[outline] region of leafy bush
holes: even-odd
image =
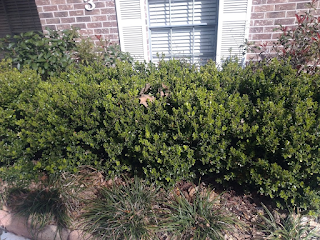
[[[319,176],[319,138],[317,137],[319,133],[319,100],[318,95],[319,89],[317,86],[319,81],[318,77],[309,77],[303,73],[299,78],[295,76],[295,71],[288,65],[280,66],[284,63],[273,61],[270,66],[262,68],[262,70],[251,73],[250,68],[245,70],[246,79],[239,84],[239,92],[246,95],[250,99],[251,105],[251,113],[248,120],[251,126],[251,129],[256,128],[254,133],[240,142],[246,142],[246,155],[250,157],[251,161],[247,164],[247,178],[246,182],[253,182],[255,186],[259,186],[260,192],[271,197],[279,197],[293,205],[299,206],[302,202],[306,203],[306,198],[315,206],[319,204],[317,199],[319,191],[315,184]],[[309,207],[306,204],[302,207]]]
[[[133,63],[134,61],[133,59],[128,52],[122,52],[120,49],[120,45],[118,44],[113,43],[107,40],[103,40],[101,36],[102,35],[96,35],[96,38],[99,40],[99,44],[96,52],[98,56],[104,64],[105,66],[110,67],[114,67],[116,63],[116,60],[123,61],[125,61],[129,63]]]
[[[51,76],[66,70],[69,65],[73,62],[73,55],[76,49],[76,40],[79,36],[76,30],[77,29],[65,30],[61,32],[50,30],[48,28],[48,34],[44,34],[41,32],[32,32],[21,33],[20,35],[8,36],[0,40],[0,50],[4,50],[8,57],[13,59],[13,63],[20,69],[24,66],[28,65],[33,69],[38,71],[45,79],[49,76]]]
[[[102,40],[100,35],[95,35],[99,40],[99,44],[96,46],[90,38],[84,38],[80,36],[75,28],[69,30],[57,31],[47,29],[48,33],[44,34],[41,32],[30,32],[22,33],[19,35],[10,36],[0,39],[0,49],[6,53],[6,58],[12,58],[13,63],[19,70],[28,65],[32,69],[33,69],[39,72],[44,80],[51,76],[55,76],[62,72],[66,71],[72,63],[93,64],[100,64],[106,66],[115,66],[116,60],[133,63],[133,59],[129,53],[122,52],[118,44],[108,42]]]
[[[16,171],[22,170],[22,166],[32,163],[25,160],[33,157],[28,157],[28,148],[21,142],[21,138],[22,129],[17,122],[25,117],[25,109],[20,107],[22,103],[25,107],[29,107],[26,104],[30,101],[35,93],[36,88],[40,82],[40,78],[35,71],[28,69],[23,69],[21,73],[15,68],[11,68],[11,61],[2,61],[0,64],[0,128],[0,154],[1,156],[0,167],[5,168],[9,166],[13,166],[9,175],[12,177]]]
[[[114,68],[106,68],[101,65],[83,66],[81,64],[45,82],[41,82],[34,71],[26,69],[23,73],[4,68],[0,74],[1,89],[7,89],[8,94],[2,95],[1,108],[2,119],[10,119],[1,123],[1,169],[3,176],[23,178],[36,177],[39,173],[51,174],[63,171],[77,171],[78,166],[89,165],[110,175],[116,175],[126,171],[139,173],[147,179],[172,184],[181,179],[192,179],[207,174],[225,185],[238,184],[249,190],[256,190],[265,195],[276,199],[280,207],[286,204],[308,208],[319,206],[319,190],[318,183],[320,164],[319,159],[319,79],[317,75],[312,76],[302,73],[298,76],[288,63],[274,60],[267,66],[250,65],[243,70],[237,63],[229,62],[219,72],[212,61],[198,70],[191,66],[187,67],[179,61],[160,61],[159,66],[140,64],[133,65],[118,61]],[[21,90],[17,91],[11,86],[15,82]]]

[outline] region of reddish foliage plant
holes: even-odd
[[[316,73],[320,64],[320,17],[314,16],[313,14],[316,9],[316,4],[318,0],[313,0],[310,4],[310,8],[302,15],[295,14],[297,24],[293,27],[284,26],[280,25],[275,31],[281,31],[279,38],[274,42],[266,42],[257,46],[247,43],[247,50],[257,53],[258,51],[260,58],[269,60],[274,57],[285,60],[290,61],[291,65],[297,70],[298,74],[302,71],[312,74]]]

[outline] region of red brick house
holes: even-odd
[[[295,14],[306,11],[309,0],[0,0],[0,37],[10,34],[15,34],[30,30],[44,30],[48,28],[58,30],[68,29],[72,26],[80,28],[81,33],[88,36],[101,35],[106,39],[120,44],[122,50],[130,52],[136,59],[140,60],[144,59],[148,61],[157,59],[157,53],[164,53],[167,59],[183,57],[190,58],[193,62],[205,61],[210,58],[218,61],[223,57],[227,57],[231,54],[242,56],[242,50],[238,47],[246,40],[258,42],[270,41],[276,39],[279,33],[272,30],[280,24],[289,26],[295,24]]]

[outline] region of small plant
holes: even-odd
[[[276,44],[275,48],[277,52],[281,59],[289,59],[292,66],[300,72],[305,71],[310,73],[314,73],[320,63],[320,54],[319,50],[320,44],[320,17],[314,17],[311,11],[316,9],[315,3],[319,0],[313,0],[310,4],[310,9],[303,15],[295,14],[297,22],[297,26],[291,29],[286,26],[281,26],[276,30],[280,30],[282,32]]]
[[[196,240],[209,239],[224,239],[224,235],[229,231],[233,229],[235,225],[240,223],[220,205],[218,197],[212,198],[210,189],[204,192],[197,192],[192,202],[188,201],[183,193],[176,194],[171,204],[168,204],[169,209],[171,209],[170,215],[168,219],[168,223],[166,224],[167,230],[180,239],[192,239]]]
[[[88,37],[86,38],[82,37],[80,41],[77,44],[77,52],[75,58],[76,62],[83,64],[86,66],[87,66],[95,62],[100,60],[97,55],[96,50],[96,46],[95,46],[93,41]]]
[[[103,40],[101,36],[102,35],[95,35],[96,37],[99,41],[98,49],[97,50],[98,54],[105,66],[110,67],[115,67],[116,63],[117,60],[121,61],[125,61],[131,64],[135,61],[134,60],[132,56],[127,52],[122,52],[119,44],[113,43],[107,40]]]
[[[53,221],[61,228],[67,227],[69,221],[68,218],[66,209],[63,203],[59,193],[58,189],[52,188],[46,188],[44,189],[31,190],[25,189],[11,189],[9,196],[9,207],[13,209],[18,214],[26,218],[31,220],[31,227],[33,233],[37,233],[47,225],[53,222]]]
[[[318,66],[320,63],[320,17],[313,16],[313,11],[316,10],[316,3],[319,0],[312,0],[308,11],[301,15],[295,14],[297,25],[293,27],[283,26],[281,25],[273,30],[280,31],[280,35],[276,42],[267,42],[263,43],[258,46],[247,42],[247,49],[251,49],[254,52],[258,52],[260,57],[268,61],[275,57],[285,61],[289,61],[292,67],[297,70],[298,74],[302,71],[313,74],[318,70]]]
[[[269,210],[268,210],[266,206],[262,204],[263,207],[267,215],[265,216],[260,216],[265,224],[263,228],[265,233],[268,235],[266,239],[277,240],[304,240],[313,239],[316,237],[320,237],[315,231],[317,229],[312,229],[309,223],[304,221],[305,216],[304,216],[298,212],[296,215],[294,212],[290,212],[285,218],[281,217],[279,213],[275,211],[273,215]]]
[[[128,52],[122,52],[119,44],[113,43],[107,40],[103,40],[101,35],[94,35],[100,41],[95,45],[93,41],[89,38],[82,38],[77,44],[77,52],[75,56],[77,61],[86,65],[91,65],[94,63],[98,63],[108,67],[115,67],[117,61],[124,61],[133,64],[133,59]]]
[[[99,195],[87,208],[87,212],[83,215],[84,219],[84,229],[99,239],[155,239],[155,232],[157,228],[157,218],[154,211],[153,206],[157,197],[156,188],[152,187],[147,187],[142,181],[137,178],[135,178],[133,182],[126,180],[123,185],[114,185],[110,188],[102,188],[99,193]]]

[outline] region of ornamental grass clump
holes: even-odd
[[[18,214],[30,220],[31,225],[31,229],[33,233],[37,233],[47,225],[52,223],[56,223],[58,227],[63,228],[68,226],[69,220],[66,207],[63,201],[60,197],[60,193],[58,189],[52,188],[47,188],[43,189],[38,189],[34,190],[24,189],[12,189],[8,197],[9,206]]]
[[[305,216],[298,212],[297,214],[291,211],[287,216],[283,217],[276,211],[272,214],[266,206],[262,205],[266,214],[267,215],[260,215],[264,223],[262,226],[263,231],[266,233],[266,239],[275,240],[301,240],[318,239],[319,235],[319,229],[310,226],[310,222],[304,219],[310,219],[310,217]]]
[[[36,240],[38,235],[47,225],[54,224],[57,226],[57,230],[56,235],[64,229],[68,227],[70,222],[70,218],[68,214],[68,210],[63,198],[61,197],[61,193],[60,189],[52,187],[31,189],[25,188],[15,187],[17,188],[10,188],[7,197],[6,201],[9,208],[16,214],[25,218],[26,222],[26,226],[28,226],[30,232]]]
[[[168,202],[167,206],[170,211],[165,224],[164,224],[168,232],[179,239],[192,239],[196,240],[209,239],[222,240],[229,233],[234,231],[236,225],[240,226],[240,222],[230,213],[228,212],[220,202],[219,196],[213,197],[209,188],[205,191],[197,192],[191,201],[186,198],[182,192],[178,194],[174,193],[174,199]]]
[[[100,190],[96,199],[92,200],[87,206],[86,211],[83,215],[83,229],[98,239],[155,239],[157,230],[159,229],[157,216],[155,212],[154,205],[157,200],[157,189],[153,186],[147,186],[144,182],[137,178],[132,181],[128,179],[122,184],[118,185],[113,185],[109,188],[105,187]]]
[[[82,201],[80,196],[83,189],[80,185],[79,181],[79,177],[65,172],[58,174],[49,176],[43,175],[42,178],[35,182],[25,181],[21,181],[11,182],[12,186],[7,186],[4,191],[5,195],[4,203],[13,213],[25,218],[27,228],[36,240],[43,229],[49,225],[57,225],[55,236],[61,236],[62,230],[68,228],[75,219],[76,215],[79,214],[80,208]]]

